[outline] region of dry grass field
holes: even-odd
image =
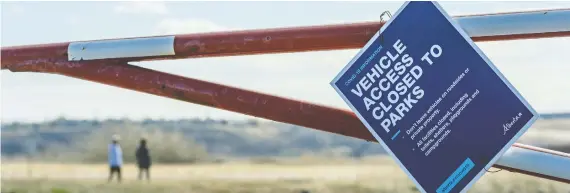
[[[2,193],[7,192],[85,193],[92,192],[110,193],[119,192],[132,193],[136,192],[149,193],[168,192],[179,193],[191,192],[206,193],[231,193],[235,192],[266,193],[299,193],[306,191],[313,193],[372,193],[393,192],[402,193],[417,192],[413,184],[395,164],[392,160],[385,158],[375,158],[361,161],[341,160],[330,160],[326,162],[313,159],[297,160],[263,164],[259,163],[237,162],[222,164],[190,165],[158,165],[152,168],[152,182],[140,182],[136,180],[136,169],[132,164],[124,167],[124,180],[122,184],[106,183],[107,171],[107,165],[67,164],[41,163],[26,164],[21,162],[2,162]],[[502,171],[495,173],[487,173],[469,192],[516,193],[537,192],[570,193],[570,185],[531,177],[506,171]]]

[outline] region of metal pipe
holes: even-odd
[[[142,92],[235,112],[285,123],[287,123],[374,142],[376,142],[368,130],[351,111],[333,108],[301,101],[256,92],[199,80],[179,76],[131,65],[121,62],[106,62],[102,61],[96,62],[74,62],[40,59],[26,63],[10,66],[9,70],[17,72],[25,71],[54,73]],[[558,168],[568,164],[570,156],[559,152],[543,150],[520,144],[516,144],[506,152],[507,157],[503,157],[493,166],[498,168],[562,182],[569,183],[568,173],[561,173],[554,170],[565,171]],[[540,166],[529,164],[527,157],[533,160],[548,161],[554,165],[548,164]]]
[[[496,165],[502,165],[495,167],[509,170],[515,168],[519,170],[526,171],[521,173],[533,172],[535,176],[549,178],[557,178],[556,180],[561,182],[570,183],[570,154],[550,150],[521,144],[516,144],[506,151],[506,153],[497,161]]]
[[[93,60],[117,58],[126,61],[134,61],[226,56],[272,53],[299,52],[322,50],[351,49],[361,48],[379,29],[383,23],[377,22],[365,22],[363,23],[343,24],[286,28],[191,34],[171,36],[157,36],[151,37],[104,40],[7,47],[2,48],[2,67],[38,58],[50,58],[73,61],[81,60],[81,56],[85,56],[83,60]],[[493,41],[559,37],[570,36],[570,9],[561,9],[557,10],[544,10],[463,16],[454,17],[458,22],[475,41]]]

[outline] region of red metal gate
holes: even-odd
[[[194,79],[175,75],[130,65],[126,62],[137,61],[244,55],[360,48],[376,33],[383,24],[379,22],[256,30],[179,35],[92,41],[9,47],[2,48],[1,68],[16,72],[37,72],[58,74],[152,94],[276,121],[297,125],[370,141],[376,142],[367,129],[351,111],[324,106]],[[570,9],[562,9],[454,17],[475,41],[491,41],[561,37],[570,35]],[[508,151],[520,154],[505,154],[494,167],[545,178],[570,183],[570,171],[570,155],[520,144],[516,144]],[[534,158],[554,160],[563,165],[555,171],[539,166],[529,166],[525,161],[535,162]],[[495,23],[505,19],[524,22],[501,23],[498,27]]]

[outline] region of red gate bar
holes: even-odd
[[[362,23],[283,28],[191,34],[171,36],[158,36],[139,38],[130,38],[81,42],[73,42],[10,47],[2,48],[2,67],[39,58],[49,58],[74,61],[81,57],[74,58],[73,54],[91,55],[91,59],[84,60],[119,58],[125,61],[132,61],[187,58],[226,56],[258,54],[313,51],[321,50],[354,49],[361,48],[380,28],[383,23],[377,22],[364,22]],[[570,9],[559,9],[555,10],[544,10],[463,16],[454,17],[458,22],[475,41],[496,41],[559,37],[570,36]]]
[[[96,61],[74,62],[45,59],[39,59],[20,64],[7,66],[10,71],[19,72],[40,72],[58,74],[105,84],[151,94],[230,111],[315,129],[361,139],[373,142],[377,142],[353,112],[285,98],[199,80],[175,75],[131,65],[122,62],[112,61]],[[494,167],[516,172],[567,183],[570,183],[570,179],[563,178],[527,168],[519,169],[517,163],[500,164],[505,157],[502,157]],[[520,144],[515,144],[512,146],[523,150],[540,152],[554,156],[563,157],[566,161],[570,160],[570,155],[564,153],[537,148]]]

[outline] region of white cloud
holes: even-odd
[[[65,21],[67,21],[65,22],[71,25],[76,25],[80,23],[80,21],[79,17],[71,15],[67,17]]]
[[[218,31],[237,30],[235,29],[219,25],[213,22],[207,20],[190,18],[191,19],[171,18],[167,18],[159,22],[155,28],[154,33],[158,35],[162,35],[183,34],[192,33],[213,32]]]
[[[168,10],[164,2],[154,1],[133,1],[131,2],[123,2],[114,7],[114,11],[118,13],[137,14],[164,14],[168,13]]]
[[[24,12],[24,8],[20,5],[9,4],[12,6],[9,6],[8,11],[9,11],[14,14],[23,14]]]

